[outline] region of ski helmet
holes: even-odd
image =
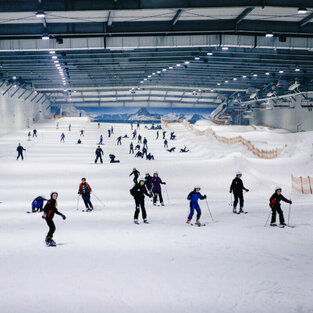
[[[156,171],[153,173],[158,175],[158,172]]]
[[[146,172],[145,176],[146,175],[150,175],[149,172]]]
[[[242,172],[238,171],[236,172],[236,176],[241,175],[242,175]]]
[[[84,176],[81,180],[83,181],[84,179],[86,182],[86,178]]]
[[[282,188],[279,186],[278,185],[275,189],[275,193],[277,190],[281,190],[282,192]]]
[[[194,189],[201,189],[201,186],[200,185],[196,185],[195,184]]]
[[[145,178],[141,177],[139,179],[139,183],[141,181],[145,182]]]

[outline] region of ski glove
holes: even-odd
[[[45,212],[42,216],[43,219],[45,219],[47,215],[46,214]]]
[[[66,218],[66,216],[64,215],[62,215],[63,220],[67,219]]]
[[[206,195],[203,196],[205,200],[207,197]]]
[[[246,189],[246,192],[249,192],[249,189]]]
[[[292,204],[292,201],[290,199],[289,203]]]

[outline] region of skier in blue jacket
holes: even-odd
[[[200,193],[200,191],[201,187],[197,185],[192,192],[190,192],[187,198],[189,201],[190,199],[190,211],[187,222],[188,225],[191,221],[194,214],[194,210],[198,211],[197,212],[197,214],[196,225],[200,226],[202,224],[199,222],[201,215],[201,210],[199,205],[198,202],[199,198],[201,200],[206,199],[206,195],[202,196]]]

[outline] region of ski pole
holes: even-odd
[[[165,188],[168,200],[170,203],[170,199],[169,198],[167,188],[165,183]]]
[[[268,223],[271,213],[271,210],[270,212],[267,219],[265,224],[264,227],[266,227]]]
[[[79,203],[79,194],[77,197],[77,209],[78,211]]]
[[[213,222],[214,222],[214,220],[209,207],[207,199],[206,198],[206,202],[209,213]]]
[[[93,193],[93,194],[98,201],[99,201],[101,205],[105,208],[105,206],[103,202],[98,198],[94,192]]]
[[[288,227],[290,225],[290,221],[291,209],[291,204],[289,204],[289,208],[288,217]]]

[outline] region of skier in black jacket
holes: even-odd
[[[16,149],[18,153],[17,159],[15,160],[18,160],[20,156],[21,157],[23,161],[24,158],[23,157],[23,151],[25,151],[27,150],[23,148],[23,145],[22,147],[20,143],[19,142],[17,149]]]
[[[47,246],[56,246],[56,244],[52,238],[54,233],[56,229],[54,222],[53,223],[54,214],[60,215],[65,221],[66,217],[66,216],[61,213],[57,210],[57,203],[58,193],[56,192],[51,192],[51,197],[46,204],[44,208],[44,213],[42,217],[42,218],[46,220],[47,224],[49,227],[49,231],[46,237],[45,241]]]
[[[152,189],[152,185],[151,180],[152,180],[152,176],[147,172],[145,178],[145,185],[148,191],[151,196],[153,195]]]
[[[131,172],[129,176],[135,175],[134,176],[134,177],[133,181],[135,185],[138,184],[138,178],[140,174],[140,172],[135,168],[133,168],[132,174]]]
[[[79,187],[78,194],[82,196],[86,209],[87,213],[88,212],[93,210],[93,206],[90,200],[90,195],[92,191],[91,187],[90,186],[86,181],[86,178],[82,178]]]
[[[102,157],[103,153],[103,151],[99,145],[95,152],[96,156],[95,162],[96,164],[99,158],[100,160],[100,162],[103,163]]]
[[[237,213],[237,214],[244,213],[243,208],[244,203],[243,194],[243,190],[247,191],[248,193],[249,189],[245,188],[241,179],[242,175],[241,171],[236,173],[236,177],[235,180],[234,178],[230,187],[230,193],[232,193],[233,191],[234,196],[233,209],[233,213]],[[238,213],[236,212],[236,208],[238,203],[238,198],[240,202],[240,209]]]
[[[145,182],[144,178],[139,178],[139,183],[134,186],[130,191],[131,195],[134,197],[136,208],[134,216],[134,222],[135,224],[139,224],[138,219],[140,208],[141,207],[142,216],[144,223],[148,224],[147,217],[144,200],[145,196],[143,195],[146,195],[151,198],[151,195],[149,195],[145,186]]]
[[[270,200],[270,204],[269,204],[272,210],[271,226],[277,226],[276,221],[276,213],[280,214],[279,215],[280,223],[280,227],[282,227],[286,226],[284,218],[283,212],[280,205],[280,201],[284,201],[284,202],[292,204],[292,201],[287,199],[281,194],[282,188],[280,187],[276,187],[275,189],[275,193],[271,196]]]

